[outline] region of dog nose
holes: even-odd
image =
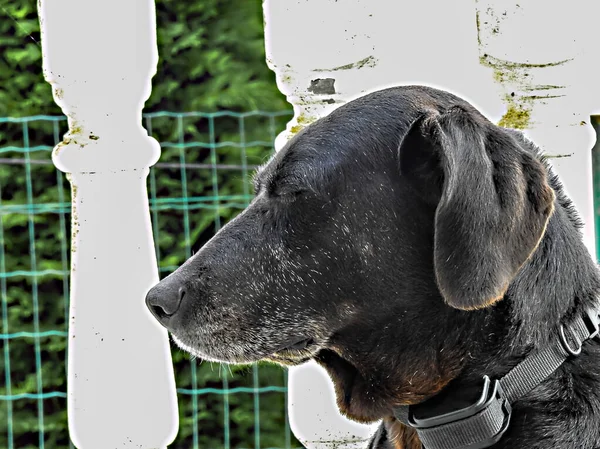
[[[146,304],[150,311],[163,326],[166,326],[171,317],[178,311],[182,301],[186,294],[186,290],[184,286],[176,286],[171,285],[163,286],[159,283],[148,292],[146,298]]]

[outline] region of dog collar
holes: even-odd
[[[580,355],[584,341],[599,337],[600,309],[587,309],[583,316],[577,316],[568,328],[571,339],[567,337],[564,324],[560,325],[558,339],[552,344],[529,355],[502,378],[493,380],[484,375],[482,392],[478,400],[471,406],[444,414],[423,419],[414,416],[411,406],[401,406],[393,409],[394,415],[400,422],[416,429],[418,435],[425,449],[482,449],[487,448],[498,442],[509,427],[512,410],[511,403],[523,396],[548,377],[570,357]]]

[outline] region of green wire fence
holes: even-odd
[[[55,169],[50,158],[51,151],[67,130],[66,117],[36,116],[20,118],[0,118],[0,282],[2,327],[0,333],[3,347],[0,364],[0,448],[16,449],[73,447],[68,436],[66,390],[67,333],[69,294],[70,187],[63,173]],[[247,205],[252,195],[250,178],[255,167],[265,162],[272,152],[274,138],[291,116],[291,111],[272,113],[255,111],[247,113],[226,112],[208,113],[149,113],[144,115],[144,127],[162,144],[161,160],[151,169],[148,181],[154,237],[161,278],[169,274],[203,245],[219,228]],[[302,448],[290,431],[287,415],[286,370],[271,364],[256,364],[242,368],[193,360],[172,344],[180,414],[180,432],[170,448]]]

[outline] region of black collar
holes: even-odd
[[[482,449],[487,448],[498,442],[509,427],[512,409],[510,404],[522,397],[548,377],[570,357],[580,355],[584,341],[599,337],[600,309],[586,309],[584,316],[577,316],[569,326],[560,325],[558,338],[551,345],[533,352],[504,376],[499,379],[492,380],[484,375],[481,395],[475,403],[468,407],[440,415],[421,419],[415,416],[410,406],[401,406],[393,409],[395,417],[401,422],[416,429],[424,448],[429,449]],[[570,329],[567,334],[564,329]]]

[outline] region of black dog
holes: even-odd
[[[597,305],[600,277],[596,266],[582,242],[577,214],[535,146],[518,132],[497,127],[466,102],[445,92],[416,85],[378,91],[346,104],[300,132],[255,175],[256,197],[248,208],[228,224],[192,258],[148,292],[147,305],[181,347],[203,359],[233,363],[247,363],[265,359],[292,366],[313,358],[327,369],[334,383],[340,412],[360,422],[384,421],[369,445],[374,448],[420,448],[425,435],[402,423],[398,407],[411,404],[411,415],[424,420],[469,406],[481,395],[482,378],[501,379],[523,360],[545,348],[554,348],[571,321]],[[448,443],[426,447],[561,448],[600,449],[600,348],[596,339],[587,339],[577,358],[564,349],[555,351],[563,360],[515,400],[502,402],[505,431],[499,440],[475,445]],[[536,366],[522,377],[524,382],[545,369]],[[579,341],[565,340],[577,352]]]

